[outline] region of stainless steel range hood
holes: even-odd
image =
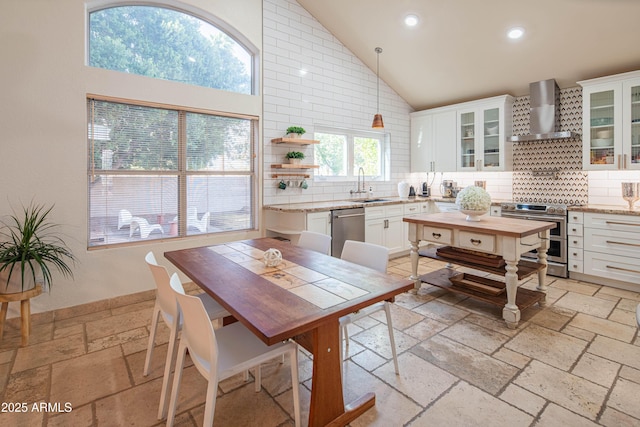
[[[560,91],[555,79],[551,79],[542,81],[530,83],[530,134],[519,136],[513,136],[507,139],[512,142],[539,141],[558,139],[567,139],[579,137],[578,133],[567,131],[560,132]]]

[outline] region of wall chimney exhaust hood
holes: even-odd
[[[555,79],[551,79],[542,81],[530,83],[530,134],[526,135],[509,137],[508,140],[512,142],[539,141],[558,139],[567,139],[579,137],[578,133],[567,131],[560,132],[560,91]]]

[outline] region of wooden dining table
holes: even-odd
[[[375,405],[375,393],[369,392],[345,405],[344,400],[341,373],[342,358],[339,339],[339,318],[380,301],[391,300],[394,296],[413,289],[413,281],[389,275],[346,261],[296,246],[287,241],[270,238],[260,238],[210,246],[198,247],[165,252],[165,257],[269,346],[288,339],[293,339],[313,355],[313,366],[309,426],[344,426]],[[263,261],[264,252],[273,248],[281,252],[282,262],[274,267],[267,267]]]

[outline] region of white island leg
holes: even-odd
[[[550,231],[546,230],[543,236],[541,246],[537,250],[538,262],[544,265],[544,268],[538,271],[538,284],[536,288],[539,291],[545,294],[545,297],[538,302],[540,307],[547,307],[546,299],[546,295],[547,289],[546,285],[547,263],[547,252],[549,247]]]
[[[409,223],[409,227],[408,238],[411,247],[410,252],[410,257],[412,269],[412,273],[410,279],[414,281],[414,289],[410,292],[415,294],[420,289],[421,285],[421,281],[418,276],[419,248],[419,240],[417,237],[417,225],[413,223]]]
[[[516,298],[518,285],[517,266],[518,260],[505,260],[506,264],[505,269],[506,269],[505,278],[507,297],[507,302],[503,309],[503,317],[509,329],[516,329],[521,318],[520,311],[516,303]]]

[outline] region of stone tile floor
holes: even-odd
[[[524,311],[518,329],[509,330],[501,319],[501,308],[451,294],[425,284],[417,294],[400,295],[392,308],[401,375],[395,375],[383,315],[364,319],[350,330],[349,357],[344,366],[345,398],[348,402],[366,391],[376,392],[377,405],[354,422],[351,426],[437,426],[451,424],[469,426],[640,426],[640,341],[634,315],[640,294],[573,280],[548,277],[547,308],[536,305]],[[17,321],[8,322],[0,348],[0,426],[143,426],[164,425],[156,417],[168,332],[162,324],[159,345],[154,353],[152,372],[145,378],[142,371],[155,293],[151,291],[34,316],[30,345],[21,348]],[[291,385],[287,366],[274,361],[263,368],[263,390],[255,394],[252,381],[245,383],[240,375],[221,383],[215,417],[216,426],[293,426]],[[179,427],[202,425],[205,382],[192,365],[185,369],[176,422]],[[301,350],[300,371],[303,423],[307,423],[312,360]],[[390,261],[389,272],[407,278],[411,272],[408,256]],[[438,261],[420,259],[420,274],[443,267]],[[534,278],[522,285],[533,290],[537,284]]]

